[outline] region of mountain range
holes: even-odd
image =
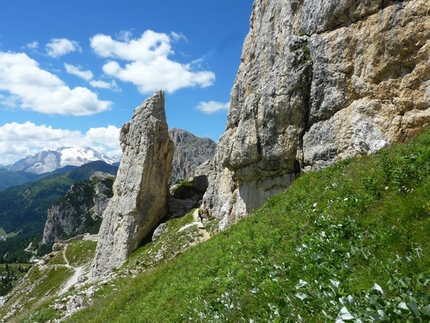
[[[63,147],[49,151],[43,151],[20,160],[7,169],[0,167],[0,240],[3,232],[9,237],[0,243],[0,255],[8,254],[7,260],[11,261],[15,260],[26,261],[28,255],[22,258],[22,251],[31,242],[37,245],[44,230],[45,223],[47,219],[48,209],[65,200],[69,201],[70,197],[66,199],[66,193],[71,192],[71,187],[89,186],[82,181],[88,181],[95,172],[101,172],[115,175],[118,169],[119,164],[116,159],[110,158],[93,148],[69,147]],[[195,168],[213,156],[216,145],[211,139],[197,137],[187,131],[178,129],[170,129],[169,135],[175,146],[175,153],[172,164],[172,182],[179,182],[190,176]],[[86,211],[74,219],[79,222],[78,218],[85,215]],[[91,203],[86,209],[93,208]]]
[[[22,250],[31,242],[35,243],[39,241],[42,235],[47,217],[47,210],[58,201],[64,197],[74,183],[84,181],[88,181],[95,172],[103,172],[115,175],[119,167],[110,165],[102,161],[95,161],[79,167],[73,167],[70,171],[69,167],[62,168],[63,172],[58,171],[36,180],[19,185],[0,192],[0,231],[13,235],[0,243],[0,254],[10,262],[21,261],[27,261],[28,256],[22,255]]]
[[[45,176],[54,171],[65,171],[64,166],[68,170],[95,161],[102,161],[111,165],[119,166],[121,156],[109,157],[105,154],[91,147],[61,147],[54,150],[46,150],[24,158],[11,165],[0,167],[0,190],[2,190],[34,180]],[[173,128],[169,130],[169,135],[174,144],[175,148],[172,164],[171,183],[178,183],[192,175],[195,168],[212,157],[215,152],[216,144],[211,138],[200,138],[187,131],[181,129]]]
[[[93,148],[87,147],[78,147],[62,147],[52,150],[42,151],[34,155],[21,159],[8,168],[11,171],[22,171],[27,173],[40,174],[49,173],[66,166],[81,166],[90,162],[100,160],[108,164],[113,164],[120,161],[120,157],[112,158],[109,157],[105,154]]]

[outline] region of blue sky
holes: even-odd
[[[118,135],[120,127],[131,118],[134,109],[155,91],[161,89],[165,91],[167,121],[170,128],[181,128],[201,137],[209,137],[217,141],[225,127],[230,91],[240,63],[242,45],[248,30],[253,0],[169,0],[157,1],[135,0],[84,0],[15,0],[0,2],[0,165],[6,165],[44,149],[53,149],[64,146],[91,146],[112,156],[120,153]]]

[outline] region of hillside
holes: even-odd
[[[0,227],[7,233],[20,233],[18,235],[5,241],[0,241],[0,255],[4,255],[1,261],[14,262],[27,262],[31,254],[23,254],[22,250],[26,248],[30,242],[37,242],[41,238],[46,221],[48,208],[63,197],[75,182],[87,180],[96,171],[102,171],[116,174],[117,166],[108,165],[103,162],[96,161],[71,170],[63,173],[54,173],[37,180],[13,187],[6,190],[0,191]]]
[[[67,194],[48,209],[41,245],[45,247],[46,253],[50,252],[53,244],[58,240],[65,240],[85,233],[96,234],[98,233],[102,219],[102,215],[112,195],[112,186],[116,176],[107,173],[99,172],[94,173],[88,181],[80,181],[72,185]]]
[[[4,168],[0,168],[0,190],[4,190],[10,187],[11,187],[22,184],[29,181],[36,179],[41,176],[34,174],[29,173],[18,171],[20,172],[10,171]]]
[[[408,143],[383,149],[374,155],[354,158],[339,162],[321,171],[306,173],[299,178],[283,193],[272,198],[260,209],[214,237],[185,251],[180,248],[186,240],[193,241],[198,232],[177,230],[193,219],[189,217],[172,220],[154,243],[149,243],[137,250],[123,266],[101,284],[83,284],[61,296],[55,296],[71,272],[51,264],[34,267],[29,273],[26,284],[36,287],[26,296],[31,300],[25,310],[10,313],[8,322],[45,322],[65,315],[73,302],[85,308],[64,322],[336,322],[425,322],[430,320],[430,243],[428,236],[430,229],[430,130],[426,131]],[[20,300],[20,294],[15,292],[0,310],[0,317],[5,317]],[[208,231],[215,225],[215,221],[206,225]]]

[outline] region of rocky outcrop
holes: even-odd
[[[144,238],[149,235],[166,215],[168,211],[168,204],[169,190],[168,183],[171,171],[171,166],[173,154],[173,143],[169,138],[164,106],[164,93],[160,91],[154,94],[135,109],[132,120],[124,124],[120,132],[120,142],[122,150],[122,157],[116,180],[113,187],[114,195],[110,201],[103,215],[103,221],[99,233],[99,240],[92,268],[92,277],[97,278],[108,272],[113,268],[121,266],[129,255],[139,246]]]
[[[208,186],[208,179],[206,175],[203,174],[190,177],[186,180],[178,184],[173,185],[170,189],[171,196],[169,200],[169,215],[171,218],[183,216],[187,213],[192,209],[198,207]]]
[[[172,164],[172,171],[170,179],[170,184],[178,183],[190,177],[196,168],[204,162],[212,158],[214,155],[216,147],[216,143],[210,138],[200,138],[184,130],[174,128],[169,130],[169,135],[174,144],[175,149]]]
[[[112,186],[115,176],[107,173],[99,172],[95,172],[88,181],[79,182],[73,185],[65,196],[48,210],[47,220],[45,224],[43,235],[42,244],[49,246],[53,244],[58,240],[67,239],[74,236],[85,233],[98,233],[102,219],[102,215],[107,206],[110,197],[112,197]]]
[[[302,171],[319,169],[341,159],[360,154],[371,153],[390,143],[407,140],[430,121],[430,7],[427,0],[399,1],[341,0],[337,1],[305,0],[255,0],[250,23],[250,31],[245,40],[238,74],[231,92],[231,101],[226,129],[218,144],[209,179],[210,184],[203,202],[212,209],[211,213],[222,218],[221,227],[225,227],[262,205],[267,198],[284,190]]]

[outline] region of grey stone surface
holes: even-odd
[[[430,8],[427,0],[404,1],[334,0],[266,0],[254,2],[249,33],[244,42],[240,67],[232,89],[226,130],[220,139],[213,161],[207,166],[209,186],[203,200],[214,215],[221,218],[221,228],[225,228],[263,204],[269,197],[286,189],[298,174],[304,171],[319,169],[339,160],[361,154],[372,153],[386,145],[408,139],[430,122]]]
[[[187,131],[180,129],[174,128],[169,130],[169,135],[174,144],[175,149],[172,164],[172,171],[170,179],[170,183],[172,184],[180,182],[190,177],[193,173],[195,169],[206,161],[212,158],[215,152],[216,144],[211,138],[201,138],[194,135]]]
[[[92,278],[99,278],[110,271],[115,267],[120,267],[126,259],[140,244],[145,237],[157,226],[168,211],[168,204],[169,190],[168,183],[171,171],[171,166],[173,154],[173,143],[169,138],[164,106],[164,93],[160,90],[135,109],[132,120],[123,125],[120,134],[120,141],[123,154],[117,176],[113,187],[114,195],[109,202],[108,206],[103,215],[103,221],[99,233],[99,240],[91,272]]]
[[[49,245],[53,244],[58,240],[63,240],[85,233],[89,232],[88,226],[92,225],[96,226],[100,225],[102,215],[107,206],[112,189],[104,184],[103,180],[109,177],[114,178],[111,174],[100,172],[95,172],[91,177],[89,183],[80,182],[73,185],[62,201],[52,206],[48,210],[42,240],[42,244]],[[94,230],[98,228],[90,228]]]

